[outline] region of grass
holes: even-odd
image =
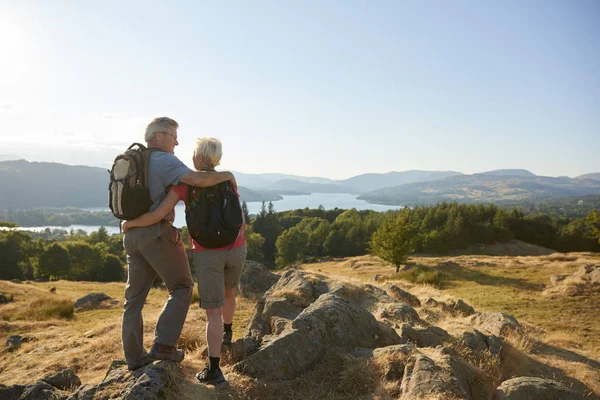
[[[496,382],[518,375],[542,376],[562,381],[577,388],[587,386],[600,395],[600,326],[597,322],[600,318],[599,297],[551,298],[539,295],[554,273],[573,273],[583,263],[600,261],[600,256],[579,253],[575,254],[532,257],[500,256],[411,257],[418,267],[394,275],[394,267],[370,256],[353,263],[346,259],[300,265],[301,269],[344,282],[342,286],[348,295],[361,298],[363,284],[381,286],[389,281],[425,300],[428,296],[447,303],[460,297],[479,311],[501,311],[515,316],[523,326],[524,335],[507,338],[500,358],[485,352],[475,354],[453,342],[456,353]],[[16,333],[27,337],[20,350],[0,355],[0,384],[30,383],[64,368],[72,368],[84,383],[97,383],[102,380],[111,361],[122,358],[120,328],[124,283],[57,282],[16,284],[0,280],[0,291],[14,296],[13,302],[0,306],[0,343]],[[188,400],[199,398],[232,399],[312,399],[337,400],[352,398],[389,399],[400,397],[400,380],[387,378],[402,375],[406,359],[402,354],[371,359],[345,357],[333,348],[316,365],[314,369],[292,380],[275,382],[252,379],[234,372],[227,358],[221,362],[231,386],[222,391],[194,383],[194,374],[203,367],[206,360],[204,356],[206,319],[205,314],[193,299],[179,344],[187,354],[173,380],[174,389],[166,393],[166,398]],[[60,311],[28,315],[26,311],[48,302],[48,309],[60,310],[56,305],[66,301],[70,303],[91,292],[104,292],[119,303],[104,308],[74,312],[71,318],[60,318]],[[165,289],[151,289],[144,310],[144,341],[147,348],[151,347],[156,320],[169,294]],[[255,302],[239,297],[234,322],[234,341],[244,335],[246,326],[254,312]],[[441,318],[434,323],[446,329],[445,321]],[[387,282],[375,281],[374,275],[383,276]],[[417,308],[422,318],[426,313],[424,308]],[[56,286],[56,294],[48,293],[52,286]],[[431,308],[432,313],[442,312]]]

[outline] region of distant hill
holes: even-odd
[[[17,156],[19,155],[9,154],[0,154],[0,161],[17,160],[23,159],[23,157]]]
[[[596,180],[600,181],[600,173],[588,173],[590,174],[586,174],[575,177],[575,179],[585,179]]]
[[[271,183],[268,187],[270,190],[278,192],[286,192],[291,191],[309,193],[344,193],[357,194],[359,193],[357,189],[346,185],[342,185],[337,183],[317,183],[305,182],[294,179],[284,179]]]
[[[485,175],[496,176],[509,176],[524,177],[526,178],[531,177],[535,177],[536,175],[531,172],[527,170],[521,169],[500,169],[498,170],[494,170],[481,173],[481,174]]]
[[[254,189],[272,189],[272,185],[277,182],[283,180],[292,180],[304,183],[309,183],[326,184],[335,183],[336,181],[327,178],[317,177],[304,177],[295,175],[274,173],[255,174],[251,174],[233,171],[237,182],[241,185]]]
[[[507,176],[492,174],[474,174],[448,177],[440,180],[407,184],[379,190],[358,197],[374,203],[397,205],[408,205],[433,204],[444,201],[455,201],[460,203],[475,202],[484,202],[499,203],[529,200],[540,200],[564,196],[575,196],[600,194],[600,181],[585,180],[568,178],[557,178],[536,176],[530,177]]]
[[[463,175],[459,172],[451,171],[432,171],[410,170],[409,171],[399,172],[377,173],[369,173],[356,176],[337,182],[340,184],[356,188],[361,194],[380,189],[409,183],[430,181],[445,178],[450,176]]]
[[[23,160],[0,162],[0,186],[2,190],[0,194],[0,209],[24,209],[46,207],[106,207],[108,203],[108,191],[109,175],[106,169],[86,166],[74,166],[56,163],[40,162],[30,162]],[[278,200],[283,198],[275,193],[261,193],[239,186],[240,198],[248,202]]]

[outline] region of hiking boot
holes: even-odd
[[[131,364],[128,364],[128,369],[131,371],[138,369],[147,365],[153,362],[155,360],[148,355],[149,354],[144,354],[144,355],[141,360]]]
[[[196,378],[199,382],[204,384],[219,385],[225,384],[226,382],[225,378],[220,368],[211,369],[208,363],[204,369],[196,374]]]
[[[155,343],[148,354],[152,359],[157,360],[166,360],[170,361],[179,362],[183,361],[184,357],[184,351],[173,346],[169,346]]]
[[[224,331],[223,334],[222,344],[225,345],[232,345],[232,331]]]

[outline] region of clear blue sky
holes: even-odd
[[[223,168],[250,173],[275,172],[340,179],[367,172],[384,172],[414,169],[451,170],[469,173],[502,168],[525,168],[543,176],[575,175],[600,171],[600,1],[343,1],[191,1],[187,2],[109,1],[0,1],[0,154],[16,154],[31,160],[105,166],[133,140],[142,141],[144,125],[153,117],[166,115],[180,121],[178,156],[189,164],[196,136],[218,136],[224,143]]]

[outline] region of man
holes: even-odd
[[[136,369],[155,360],[169,360],[179,362],[184,359],[184,351],[176,348],[189,307],[193,288],[193,283],[186,253],[179,232],[172,224],[175,210],[171,210],[164,219],[150,226],[131,229],[124,236],[124,243],[128,264],[128,279],[125,291],[125,300],[122,327],[122,341],[125,358],[130,370]],[[157,150],[150,153],[148,167],[148,186],[153,203],[151,210],[155,209],[168,192],[168,188],[181,182],[198,187],[209,187],[230,179],[236,187],[234,176],[229,172],[203,172],[193,171],[183,164],[174,154],[174,150],[178,143],[178,122],[164,116],[153,120],[146,128],[145,137],[148,147]],[[150,289],[157,275],[161,277],[169,291],[169,297],[163,308],[156,324],[154,343],[149,353],[146,353],[143,344],[143,326],[142,309]]]

